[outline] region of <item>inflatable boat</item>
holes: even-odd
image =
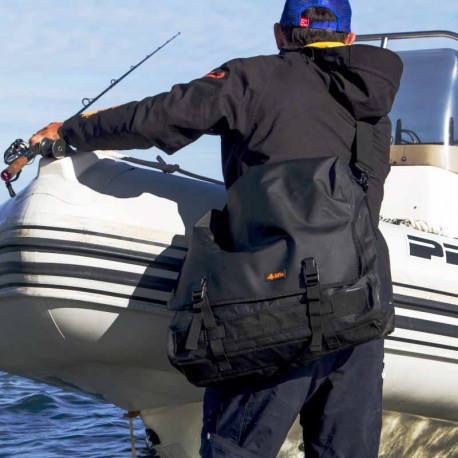
[[[23,191],[0,206],[0,370],[51,384],[95,394],[129,412],[139,412],[146,427],[153,429],[159,455],[173,458],[198,456],[202,390],[192,386],[168,362],[165,349],[167,329],[171,314],[166,305],[184,259],[193,222],[210,208],[222,208],[226,202],[224,186],[134,166],[96,152],[79,154],[59,160],[42,158],[37,176]],[[457,432],[458,412],[458,212],[454,197],[458,195],[458,136],[453,125],[458,117],[458,51],[449,49],[399,52],[405,64],[403,83],[391,116],[393,122],[392,169],[386,185],[380,225],[390,250],[396,312],[396,331],[386,339],[384,402],[386,417],[407,415],[431,419]],[[282,453],[286,456],[298,456],[298,430],[294,427]]]

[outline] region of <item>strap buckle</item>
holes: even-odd
[[[310,258],[305,258],[302,262],[302,273],[306,286],[309,317],[310,321],[310,325],[312,332],[312,339],[310,345],[311,352],[318,352],[322,351],[323,331],[321,319],[320,298],[319,271],[315,258]]]

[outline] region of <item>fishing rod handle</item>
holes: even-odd
[[[20,157],[13,163],[8,167],[1,172],[1,179],[6,182],[11,181],[23,168],[29,162],[30,158],[28,157]]]
[[[45,157],[53,157],[56,159],[61,159],[72,154],[73,152],[63,139],[58,139],[54,141],[44,137],[39,144],[34,145],[22,156],[14,160],[7,168],[2,171],[0,176],[2,181],[9,182],[22,170],[25,165],[38,155],[41,155]]]

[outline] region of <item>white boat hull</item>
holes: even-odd
[[[167,325],[171,317],[166,304],[186,253],[186,237],[193,222],[208,209],[224,206],[225,191],[218,186],[131,167],[113,160],[101,159],[91,153],[57,161],[42,160],[39,176],[27,189],[0,208],[0,370],[58,385],[71,385],[86,392],[100,395],[109,402],[129,411],[141,411],[145,424],[153,426],[168,447],[177,444],[177,433],[186,444],[189,456],[195,456],[199,439],[201,390],[192,386],[169,364],[165,350]],[[397,331],[386,340],[386,373],[384,389],[385,410],[458,422],[458,343],[457,244],[455,239],[423,233],[403,226],[382,223],[381,228],[390,246],[397,312]],[[443,248],[443,257],[420,258],[414,247],[436,247]]]

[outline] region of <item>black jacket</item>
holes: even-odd
[[[75,116],[66,121],[59,133],[70,144],[82,151],[110,149],[141,149],[155,146],[170,155],[205,134],[221,135],[223,174],[228,188],[249,166],[301,157],[337,156],[350,161],[355,135],[355,120],[368,119],[375,127],[373,172],[368,194],[369,204],[374,215],[378,215],[383,195],[383,184],[389,171],[389,153],[391,126],[387,117],[398,89],[402,72],[402,63],[397,55],[388,50],[364,45],[356,45],[322,49],[312,47],[283,51],[278,55],[255,57],[230,61],[204,77],[188,83],[174,86],[171,91],[90,115]]]

